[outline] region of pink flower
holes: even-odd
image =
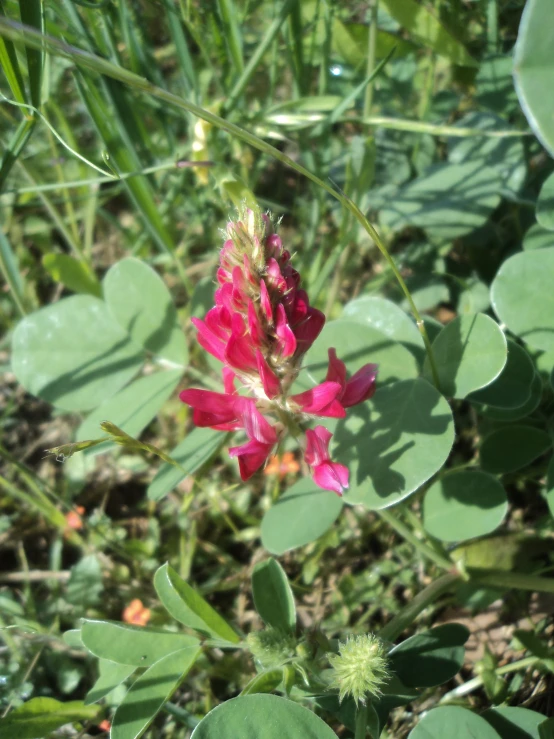
[[[341,496],[343,491],[348,488],[349,472],[345,466],[331,461],[329,455],[328,448],[332,433],[323,426],[316,426],[315,429],[306,429],[307,444],[304,459],[312,468],[314,481],[321,487],[335,492]]]
[[[290,253],[285,250],[268,217],[244,208],[239,221],[228,223],[226,240],[220,254],[220,264],[217,274],[218,287],[214,296],[215,304],[203,320],[192,318],[201,346],[223,364],[224,393],[189,388],[180,394],[181,400],[193,408],[194,424],[224,431],[244,430],[246,442],[229,450],[230,457],[237,458],[242,479],[247,480],[263,466],[287,432],[306,434],[305,460],[311,466],[314,481],[321,487],[341,494],[348,485],[348,468],[330,460],[328,449],[331,433],[321,425],[312,430],[305,427],[314,417],[343,418],[347,408],[371,397],[375,389],[377,366],[368,363],[347,380],[345,364],[337,357],[334,349],[329,349],[329,367],[325,381],[307,391],[291,395],[290,390],[300,371],[303,356],[319,335],[325,323],[325,314],[310,305],[307,293],[300,288],[300,274],[292,267]],[[234,381],[240,382],[250,395],[238,395]]]

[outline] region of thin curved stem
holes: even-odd
[[[70,59],[79,66],[120,81],[138,91],[148,94],[169,104],[194,115],[238,138],[253,147],[285,164],[313,182],[324,190],[351,212],[372,239],[392,270],[407,300],[425,345],[435,385],[439,388],[439,378],[429,338],[421,316],[414,302],[410,292],[387,248],[376,230],[356,205],[345,195],[334,188],[285,154],[261,139],[242,128],[193,103],[155,85],[145,78],[131,72],[109,61],[84,50],[70,45],[63,41],[6,18],[0,18],[0,35],[10,39],[55,55]]]

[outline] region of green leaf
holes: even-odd
[[[416,490],[442,467],[450,452],[454,439],[454,425],[451,411],[444,397],[423,378],[398,382],[378,389],[371,401],[349,409],[348,417],[338,423],[331,457],[350,467],[350,487],[343,499],[348,504],[361,504],[371,509],[385,508],[405,498]]]
[[[82,640],[85,647],[95,656],[121,664],[145,667],[151,665],[167,655],[189,647],[195,647],[199,643],[196,638],[185,634],[179,634],[153,628],[136,626],[111,621],[85,620],[82,627]]]
[[[463,399],[470,393],[488,385],[500,375],[507,361],[507,341],[502,331],[494,320],[483,314],[468,314],[458,317],[446,325],[434,341],[432,346],[439,377],[440,387],[443,393],[448,396]],[[424,374],[430,381],[432,377],[428,357],[424,365]]]
[[[237,634],[219,614],[191,587],[166,563],[157,570],[154,577],[154,586],[159,597],[166,610],[177,620],[187,626],[209,636],[222,639],[235,644],[240,642],[240,638]]]
[[[29,700],[9,713],[0,724],[0,739],[40,739],[66,724],[81,721],[92,721],[98,718],[102,711],[100,706],[86,706],[82,701],[74,701],[63,703],[49,697],[37,697]]]
[[[505,409],[494,406],[479,406],[480,411],[488,418],[499,421],[512,421],[519,420],[528,416],[537,408],[541,401],[543,389],[542,379],[536,371],[533,380],[531,384],[530,397],[523,405],[513,409]]]
[[[191,739],[273,739],[337,739],[336,735],[317,715],[296,703],[283,698],[271,695],[256,694],[234,698],[223,703],[211,711],[198,725],[192,733]]]
[[[411,37],[426,47],[433,50],[440,56],[444,57],[454,64],[461,66],[477,67],[479,65],[468,53],[462,43],[455,38],[440,22],[437,17],[424,6],[413,0],[381,0],[388,13],[406,30]]]
[[[545,229],[550,231],[554,231],[554,174],[553,172],[543,184],[538,197],[536,209],[536,217],[539,224]]]
[[[554,739],[554,718],[550,718],[545,721],[539,725],[539,735],[540,739]]]
[[[409,735],[407,739],[470,739],[502,739],[485,719],[464,708],[455,706],[445,706],[436,708],[426,713]]]
[[[554,248],[544,248],[515,254],[502,264],[492,284],[491,291],[491,302],[496,313],[502,322],[506,324],[510,331],[519,336],[531,347],[547,351],[554,351],[554,292],[552,288],[554,281]]]
[[[500,201],[501,178],[497,170],[472,161],[459,164],[441,163],[433,165],[426,170],[424,174],[391,194],[380,213],[380,221],[391,229],[397,231],[409,225],[425,229],[428,235],[436,239],[448,241],[469,233],[484,224]]]
[[[175,691],[193,665],[201,650],[199,646],[189,646],[178,651],[164,656],[147,669],[131,686],[122,702],[118,707],[114,716],[110,733],[110,739],[138,739],[150,725],[165,703]]]
[[[400,343],[414,355],[418,361],[422,363],[425,353],[423,339],[414,322],[400,307],[391,301],[384,298],[373,296],[361,296],[351,301],[344,306],[343,316],[348,319],[366,323],[394,341]]]
[[[84,608],[98,605],[101,593],[103,592],[103,582],[101,565],[97,555],[91,554],[84,557],[70,569],[70,578],[68,582],[66,596],[67,600],[70,604],[80,606]]]
[[[481,61],[475,82],[476,86],[476,100],[479,105],[491,110],[504,116],[508,116],[519,110],[518,99],[514,88],[513,73],[513,61],[512,54],[504,55],[495,54]]]
[[[116,319],[136,343],[156,355],[182,366],[186,365],[188,354],[183,330],[179,324],[171,295],[162,279],[152,268],[135,258],[126,258],[113,265],[107,273],[103,281],[103,289],[106,302]]]
[[[483,469],[494,474],[500,474],[513,472],[527,466],[552,447],[552,440],[547,432],[533,427],[521,425],[513,425],[497,429],[487,436],[482,443],[480,450],[480,458]]]
[[[161,466],[148,488],[147,495],[150,500],[158,501],[177,486],[187,475],[192,475],[211,459],[226,441],[227,434],[208,428],[199,428],[189,432],[186,436],[169,454],[183,469],[167,464]]]
[[[539,713],[525,708],[509,706],[500,706],[488,709],[481,714],[482,718],[486,720],[497,732],[502,739],[540,739],[539,725],[545,721],[546,717]]]
[[[343,500],[333,492],[321,490],[310,479],[302,479],[289,488],[264,515],[261,526],[261,538],[263,546],[273,554],[280,555],[287,551],[303,546],[319,538],[332,526],[342,510]]]
[[[130,676],[136,670],[136,666],[123,665],[106,659],[99,659],[98,663],[99,671],[99,676],[92,688],[88,692],[85,699],[85,706],[97,702],[107,695]]]
[[[344,24],[336,16],[333,20],[331,42],[333,50],[338,57],[354,68],[358,68],[365,64],[367,57],[369,26],[361,23],[354,23]],[[376,58],[384,58],[395,48],[394,57],[398,58],[414,52],[416,48],[413,44],[385,31],[377,29],[376,38]],[[325,28],[322,22],[321,29],[321,42],[324,43]],[[303,2],[302,6],[309,4]]]
[[[469,396],[469,400],[484,405],[507,410],[520,408],[530,400],[532,387],[535,376],[535,370],[532,360],[524,349],[511,339],[507,341],[508,352],[507,361],[501,373],[493,382],[483,389],[473,393]]]
[[[286,575],[280,564],[273,557],[255,565],[252,575],[252,590],[254,603],[256,610],[266,625],[271,626],[285,632],[294,632],[296,625],[296,610],[292,591]]]
[[[488,166],[497,171],[501,178],[504,186],[516,192],[520,190],[527,173],[527,169],[523,137],[472,136],[463,138],[451,137],[448,141],[448,161],[454,163],[472,162],[479,161],[484,166]],[[491,113],[485,112],[472,111],[456,121],[455,126],[464,128],[482,129],[485,133],[497,130],[510,130],[505,120]]]
[[[552,247],[554,246],[554,233],[550,230],[543,228],[540,224],[536,223],[531,226],[524,236],[522,246],[524,250],[528,250]]]
[[[27,316],[16,326],[12,341],[12,369],[18,380],[29,392],[66,411],[82,411],[94,408],[121,389],[140,369],[144,357],[140,347],[136,346],[114,320],[105,304],[94,297],[79,295],[64,299]]]
[[[104,435],[100,427],[102,421],[109,421],[122,429],[132,437],[137,437],[152,420],[175,390],[182,376],[182,370],[177,369],[156,372],[136,379],[126,387],[98,406],[85,420],[79,427],[76,434],[77,441],[96,438]],[[103,444],[94,449],[94,453],[100,453],[106,451],[107,444]]]
[[[253,694],[266,693],[271,693],[279,687],[283,680],[283,668],[275,668],[273,669],[266,670],[256,675],[246,686],[240,693],[241,696]]]
[[[464,626],[454,623],[442,625],[408,638],[389,652],[390,666],[406,687],[434,687],[442,684],[456,675],[463,665],[465,654],[464,646],[469,636],[469,630]]]
[[[484,535],[494,531],[502,522],[507,512],[507,498],[504,488],[496,478],[479,470],[457,471],[446,475],[429,488],[425,495],[423,506],[424,527],[434,537],[445,542],[460,541]]]
[[[554,156],[554,98],[544,93],[548,90],[554,73],[554,58],[552,54],[552,47],[554,40],[554,30],[550,21],[551,8],[550,0],[528,0],[523,10],[514,51],[514,83],[520,104],[531,127],[542,145]]]
[[[415,378],[418,374],[417,362],[409,351],[376,329],[351,320],[336,320],[326,324],[317,340],[306,354],[299,380],[296,384],[305,388],[310,387],[324,380],[327,372],[328,364],[328,348],[335,348],[338,356],[346,365],[350,376],[365,364],[371,362],[379,365],[378,386],[393,380]]]
[[[43,256],[42,263],[45,268],[54,280],[62,284],[73,292],[89,294],[94,296],[100,298],[102,293],[100,285],[96,277],[85,262],[65,254],[48,253]]]

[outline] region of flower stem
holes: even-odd
[[[367,735],[366,727],[367,725],[367,705],[361,704],[357,707],[356,716],[355,731],[355,735],[354,739],[365,739]]]
[[[377,33],[377,22],[378,0],[371,0],[371,14],[369,31],[368,36],[368,55],[366,71],[366,76],[370,76],[375,68]],[[374,79],[371,79],[368,83],[365,92],[363,114],[365,119],[370,115],[372,104]]]
[[[484,682],[483,676],[477,676],[458,686],[444,695],[441,699],[440,703],[446,703],[464,696],[472,692],[481,686]],[[537,665],[541,662],[540,658],[534,656],[527,657],[500,667],[496,668],[495,672],[498,677],[506,674]]]
[[[378,511],[379,516],[387,523],[403,538],[411,544],[425,557],[430,560],[443,569],[450,571],[455,567],[454,563],[447,557],[434,550],[434,549],[423,541],[419,539],[409,527],[395,516],[387,509],[383,509]]]
[[[378,635],[381,639],[393,642],[408,627],[412,624],[420,613],[428,606],[435,602],[440,596],[449,591],[452,591],[457,584],[462,581],[462,576],[458,573],[454,573],[450,572],[443,575],[429,585],[416,596],[387,624],[381,629]]]

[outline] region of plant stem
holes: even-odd
[[[356,716],[355,731],[355,735],[354,739],[365,739],[367,735],[366,727],[367,725],[367,707],[365,704],[361,704],[357,707]]]
[[[441,704],[457,699],[468,694],[481,686],[484,682],[483,676],[477,676],[445,694],[440,701]],[[538,665],[541,661],[537,656],[527,657],[522,659],[500,667],[495,670],[496,675],[501,676],[512,672],[516,672],[523,668]]]
[[[479,586],[483,586],[495,588],[518,589],[550,593],[554,593],[554,578],[547,578],[535,575],[501,570],[474,568],[467,568],[467,573],[472,584]]]
[[[377,24],[378,0],[371,0],[371,15],[368,39],[368,55],[366,71],[368,76],[372,75],[375,65],[377,34]],[[368,84],[365,91],[363,114],[364,118],[369,117],[372,105],[374,80],[371,80]]]
[[[450,571],[455,567],[454,563],[448,558],[436,551],[426,543],[420,540],[406,524],[397,518],[387,509],[382,509],[377,512],[380,517],[387,523],[403,538],[411,544],[424,556],[436,564],[443,569]]]
[[[374,227],[363,214],[355,203],[342,193],[282,152],[261,139],[242,128],[193,103],[155,85],[145,78],[85,50],[72,46],[61,40],[0,16],[0,35],[9,39],[71,60],[79,66],[120,81],[137,91],[143,92],[202,119],[288,166],[323,189],[351,212],[373,240],[392,270],[409,304],[424,342],[432,373],[434,383],[439,388],[439,378],[433,353],[424,323],[409,290],[390,253]],[[280,16],[275,23],[282,23],[285,13],[288,13],[291,3],[287,1]],[[259,60],[253,57],[245,69],[243,77],[248,73],[251,66],[255,67]],[[230,94],[227,106],[242,93],[234,89]]]
[[[447,592],[452,591],[457,584],[462,581],[462,576],[458,573],[454,573],[450,572],[443,575],[429,585],[416,596],[397,614],[393,618],[387,625],[380,630],[378,636],[384,640],[393,642],[404,630],[412,624],[420,613],[428,606],[433,603],[442,595]]]

